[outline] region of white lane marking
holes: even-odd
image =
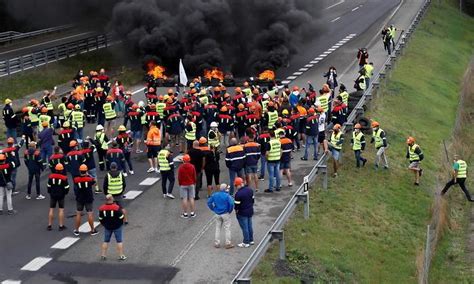
[[[323,54],[319,56],[322,57],[323,57],[323,58],[327,56],[327,54]]]
[[[339,20],[341,18],[339,17],[336,18],[330,21],[331,23]]]
[[[344,39],[338,42],[341,43],[343,44],[350,40],[351,39]]]
[[[322,53],[324,54],[322,55],[326,54],[327,55],[331,53],[331,51],[326,51]]]
[[[133,95],[139,92],[141,92],[145,90],[145,88],[140,88],[137,90],[132,92]]]
[[[359,6],[354,8],[353,7],[352,11],[357,11],[355,10],[359,9]]]
[[[329,6],[326,8],[325,7],[326,11],[328,9],[330,9],[345,2],[345,0],[340,0],[340,1],[334,4]]]
[[[292,74],[298,76],[303,74],[303,72],[295,72]]]
[[[351,37],[353,37],[357,35],[358,34],[352,33],[354,34],[350,34]]]
[[[293,80],[297,78],[297,76],[289,76],[285,79],[289,80]]]
[[[79,232],[82,233],[90,233],[91,230],[88,222],[86,222],[79,227]],[[97,228],[100,224],[100,222],[96,221],[94,221],[94,228]]]
[[[285,85],[291,83],[291,81],[289,80],[284,80],[280,82]]]
[[[336,49],[340,47],[339,45],[333,45],[331,48],[335,50]]]
[[[146,179],[142,181],[139,185],[150,186],[159,181],[161,179],[159,178],[146,178]]]
[[[22,270],[31,271],[38,271],[42,267],[48,263],[52,260],[52,258],[46,257],[36,257],[20,269]]]
[[[328,51],[332,52],[336,50],[336,48],[332,48],[328,49]]]
[[[310,68],[314,66],[313,64],[307,64],[303,67],[308,68]]]
[[[343,45],[343,43],[338,43],[333,46],[335,46],[339,47]]]
[[[139,196],[139,195],[143,193],[143,191],[133,190],[128,191],[124,196],[124,199],[132,200]]]
[[[93,33],[91,32],[84,32],[86,33],[82,33],[74,35],[73,35],[66,37],[53,40],[32,45],[24,46],[26,47],[18,48],[13,50],[9,50],[4,52],[1,52],[0,55],[6,54],[21,50],[37,46],[43,45],[49,43],[58,41],[71,38],[77,37],[83,35]]]
[[[202,227],[202,228],[177,256],[170,264],[171,266],[175,267],[182,259],[192,248],[199,240],[210,227],[213,224],[215,217],[212,217],[208,222],[207,224]]]
[[[316,64],[320,61],[318,60],[314,60],[309,62],[312,64]]]
[[[8,279],[3,281],[2,280],[1,284],[21,284],[21,281],[19,280],[14,280]]]
[[[308,68],[300,68],[299,71],[304,72],[308,70]]]
[[[316,57],[315,60],[322,60],[324,58],[320,56],[318,57]]]
[[[52,246],[50,247],[53,249],[67,249],[80,239],[81,238],[75,237],[65,237],[56,243]]]

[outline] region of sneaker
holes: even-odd
[[[160,173],[160,170],[157,168],[155,168],[155,172],[158,173]]]
[[[259,175],[258,180],[264,181],[264,179],[265,181],[264,176],[260,176]]]
[[[129,173],[130,175],[134,175],[134,171],[132,170],[130,170]]]
[[[40,200],[45,199],[45,196],[44,196],[40,194],[40,196],[39,194],[36,198],[36,200]]]
[[[417,182],[414,183],[415,186],[419,186],[419,183]]]
[[[78,230],[74,230],[73,233],[75,236],[79,236],[80,234]]]
[[[63,231],[67,229],[67,227],[63,225],[64,226],[59,226],[59,231]]]
[[[191,212],[190,215],[190,217],[195,218],[196,216],[195,212]]]
[[[167,196],[167,197],[171,199],[175,199],[175,196],[170,193],[169,193],[165,195]]]
[[[304,157],[299,158],[304,161],[307,161],[308,159]]]
[[[182,213],[180,217],[185,219],[189,218],[188,214],[186,213]]]
[[[264,192],[268,193],[272,193],[274,191],[270,189],[265,189]]]
[[[163,194],[163,198],[165,198],[166,200],[167,194]]]
[[[20,193],[20,192],[15,190],[15,191],[12,192],[12,195],[16,195]]]
[[[139,154],[139,153],[143,153],[143,150],[138,149],[137,151],[136,149],[136,153]]]
[[[255,243],[256,242],[252,241],[251,240],[250,245],[254,245]]]
[[[98,189],[100,190],[96,190],[94,191],[96,195],[97,194],[103,193],[102,192],[102,190]]]
[[[220,248],[221,247],[220,244],[216,243],[214,245],[215,248]]]
[[[289,183],[288,186],[291,187],[294,185],[291,183]]]
[[[333,175],[334,178],[337,178],[338,176],[337,172],[336,174],[335,172]]]
[[[47,226],[47,231],[51,231],[52,230],[52,226],[50,225]]]
[[[281,191],[281,186],[279,187],[277,187],[276,190],[277,192]]]
[[[118,260],[123,261],[127,259],[128,258],[124,255],[121,255],[118,259]]]
[[[95,228],[94,230],[90,232],[91,236],[94,236],[98,234],[99,233]]]
[[[384,166],[384,169],[388,170],[390,168],[388,166]]]
[[[227,249],[231,249],[235,247],[236,246],[231,243],[228,244],[226,244],[225,247]]]
[[[101,260],[104,261],[108,258],[105,256],[101,256]]]
[[[25,199],[26,198],[28,200],[32,199],[31,198],[31,196],[30,195],[26,195]]]
[[[147,173],[150,173],[155,172],[155,169],[153,168],[149,168],[147,171]]]
[[[15,210],[8,210],[7,213],[9,215],[13,215],[17,213],[17,211]]]
[[[366,159],[362,161],[362,167],[364,167],[367,162],[367,159]]]
[[[125,171],[123,174],[124,177],[127,177],[128,175]]]
[[[241,248],[246,248],[250,247],[250,244],[243,243],[239,243],[237,246]]]
[[[199,196],[195,196],[194,200],[195,199],[196,200],[200,200],[200,197]]]

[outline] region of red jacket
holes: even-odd
[[[181,186],[185,186],[192,185],[196,184],[196,171],[194,166],[190,163],[184,163],[179,167],[178,172],[178,184]]]

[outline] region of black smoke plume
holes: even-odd
[[[162,0],[123,0],[114,7],[109,27],[121,37],[134,52],[142,58],[159,58],[163,65],[173,68],[177,65],[177,59],[182,58],[187,69],[193,74],[202,74],[203,69],[218,67],[236,74],[252,74],[268,69],[275,70],[288,63],[292,54],[298,53],[298,48],[305,40],[314,38],[318,31],[316,21],[318,10],[316,1],[306,0],[184,0],[177,1]]]

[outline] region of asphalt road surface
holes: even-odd
[[[127,190],[138,195],[126,201],[130,224],[125,227],[125,253],[128,258],[125,262],[116,262],[113,241],[109,251],[109,260],[100,262],[100,244],[103,237],[101,227],[97,236],[87,235],[88,227],[77,239],[72,233],[75,204],[72,191],[66,198],[66,231],[59,232],[56,225],[53,231],[46,231],[49,200],[25,200],[27,174],[24,165],[20,168],[17,182],[21,193],[13,197],[14,207],[18,212],[15,216],[0,215],[0,281],[7,280],[20,281],[24,283],[155,283],[169,282],[176,283],[228,283],[238,271],[251,253],[252,248],[217,249],[213,247],[214,230],[213,215],[207,208],[205,197],[197,202],[196,218],[180,219],[180,201],[162,198],[159,174],[147,174],[148,163],[144,154],[135,154],[133,158],[135,175],[127,177]],[[387,57],[380,42],[379,32],[384,24],[393,23],[401,30],[407,28],[421,5],[422,1],[374,0],[362,1],[328,1],[322,19],[325,29],[317,38],[303,47],[300,54],[292,61],[289,67],[278,71],[278,76],[296,85],[305,86],[309,79],[317,86],[325,82],[321,76],[332,64],[338,69],[339,79],[351,89],[357,68],[355,58],[358,47],[369,47],[370,61],[374,61],[376,72]],[[301,161],[302,151],[295,153],[292,162],[294,186],[290,188],[282,176],[283,191],[270,194],[261,191],[256,194],[254,225],[255,242],[259,242],[311,168],[316,161]],[[242,236],[235,217],[232,221],[232,238],[234,243],[241,243]],[[221,181],[228,183],[227,167],[221,163]],[[144,99],[140,86],[136,86],[134,100]],[[47,172],[41,176],[42,192],[46,192]],[[96,195],[95,210],[104,200],[103,195]],[[259,189],[268,188],[268,180],[260,181]],[[91,135],[95,126],[88,125],[85,133]],[[103,181],[103,173],[99,173],[99,183]],[[178,193],[176,186],[173,192],[177,197]]]

